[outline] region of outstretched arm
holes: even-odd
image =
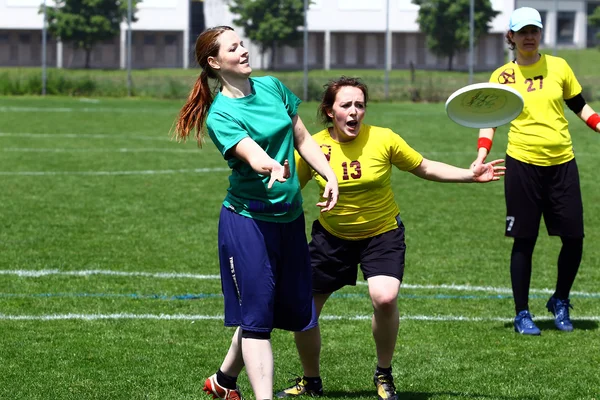
[[[268,186],[269,190],[273,185],[275,181],[281,182],[285,182],[290,175],[289,164],[286,159],[283,165],[269,156],[255,141],[248,137],[243,139],[239,142],[230,150],[234,156],[250,165],[253,170],[259,174],[270,176]]]
[[[477,157],[470,167],[477,168],[485,162],[486,158],[489,153],[491,149],[492,143],[496,128],[485,128],[479,130],[479,138],[477,144]]]
[[[485,164],[480,164],[470,169],[459,168],[445,163],[429,160],[424,158],[420,165],[410,172],[419,177],[427,180],[441,182],[458,182],[462,183],[475,182],[483,183],[497,180],[504,175],[505,167],[498,165],[504,162],[501,158]]]
[[[310,166],[313,169],[327,181],[324,191],[323,196],[325,200],[316,204],[320,207],[322,212],[331,210],[337,202],[339,193],[337,178],[324,155],[319,146],[312,137],[306,128],[298,115],[293,117],[293,126],[295,147],[300,155]]]
[[[579,113],[577,113],[578,117],[588,124],[589,127],[597,132],[600,132],[600,116],[587,104],[586,104]]]

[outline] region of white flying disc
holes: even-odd
[[[523,99],[519,92],[510,86],[496,83],[479,83],[466,86],[457,90],[446,100],[445,109],[450,119],[461,125],[472,128],[495,128],[511,121],[521,113],[524,105]]]

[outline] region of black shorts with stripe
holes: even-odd
[[[404,270],[405,254],[406,248],[404,234],[405,229],[401,219],[397,217],[398,225],[396,229],[369,238],[358,240],[346,240],[333,235],[326,230],[317,220],[313,223],[309,247],[313,276],[313,292],[318,293],[331,293],[347,285],[356,286],[359,263],[365,280],[373,276],[381,275],[394,277],[402,281]]]
[[[510,237],[525,238],[534,238],[538,236],[542,215],[549,235],[574,238],[584,238],[583,208],[577,163],[574,159],[562,164],[550,166],[538,166],[522,162],[506,155],[506,174],[504,178],[506,206],[506,224],[505,235]]]

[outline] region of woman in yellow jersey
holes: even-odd
[[[581,261],[584,232],[583,223],[583,210],[578,172],[567,122],[564,113],[563,102],[596,132],[600,131],[600,118],[581,96],[582,89],[569,65],[564,59],[538,53],[543,27],[539,11],[523,6],[512,13],[506,38],[511,50],[515,50],[516,58],[498,69],[491,75],[490,82],[509,85],[520,92],[524,99],[525,105],[523,111],[510,125],[506,162],[505,193],[507,213],[505,235],[514,238],[510,264],[511,277],[516,316],[514,322],[515,332],[528,335],[539,335],[540,331],[535,324],[529,311],[528,298],[532,266],[532,256],[543,214],[549,235],[561,236],[562,246],[558,260],[558,273],[555,291],[545,305],[555,318],[554,324],[561,331],[571,331],[573,327],[569,315],[570,302],[569,295]],[[478,155],[473,165],[476,169],[483,163],[491,148],[495,128],[479,130]]]
[[[329,295],[347,285],[355,285],[359,265],[366,280],[373,308],[372,327],[378,360],[374,381],[380,399],[396,399],[396,393],[392,375],[392,360],[399,324],[397,297],[403,275],[405,252],[404,229],[392,191],[390,177],[394,166],[424,179],[442,182],[487,182],[497,180],[504,174],[503,160],[496,160],[473,169],[464,169],[426,159],[390,129],[362,124],[366,112],[368,97],[367,87],[358,79],[342,77],[325,85],[325,91],[318,113],[327,128],[312,136],[323,151],[338,179],[340,195],[336,208],[323,214],[314,222],[309,246],[313,271],[313,287],[316,310],[315,323]],[[294,333],[305,375],[297,380],[295,385],[279,393],[277,397],[323,394],[319,365],[321,341],[319,325],[311,329]],[[298,177],[303,188],[310,179],[316,180],[322,194],[326,183],[304,160],[296,156]]]

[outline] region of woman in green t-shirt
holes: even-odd
[[[311,316],[313,311],[311,272],[302,205],[301,191],[295,167],[294,149],[327,181],[322,201],[317,204],[323,212],[331,210],[338,199],[338,185],[336,177],[319,147],[306,129],[296,112],[301,101],[274,77],[249,78],[252,70],[248,62],[248,53],[238,35],[229,27],[222,26],[205,30],[196,41],[196,57],[202,71],[179,115],[176,125],[176,138],[185,140],[195,128],[197,142],[202,143],[205,122],[209,136],[231,167],[230,184],[221,211],[219,223],[219,253],[226,326],[237,326],[230,348],[218,372],[205,381],[204,391],[216,398],[237,400],[241,396],[235,380],[245,365],[256,399],[273,399],[273,356],[269,336],[273,328],[297,331],[312,328]],[[209,85],[209,77],[219,82],[219,91],[214,96]]]

